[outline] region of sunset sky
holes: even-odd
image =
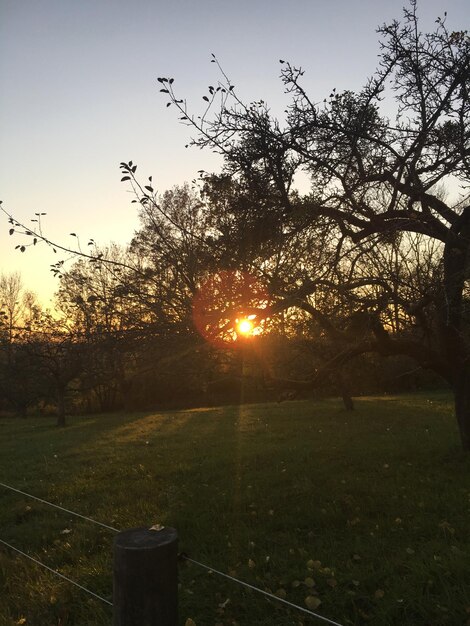
[[[134,160],[142,177],[151,175],[159,191],[195,178],[199,169],[217,169],[219,161],[214,154],[184,147],[191,135],[159,91],[158,76],[174,77],[177,94],[187,98],[190,110],[199,111],[208,85],[217,81],[216,65],[210,63],[211,52],[215,54],[243,98],[249,100],[264,99],[280,114],[286,101],[279,77],[279,59],[286,59],[306,69],[305,82],[312,100],[322,100],[333,88],[358,90],[376,66],[379,49],[376,26],[402,16],[403,0],[297,0],[280,2],[276,0],[173,0],[135,0],[131,2],[96,0],[0,0],[0,197],[5,208],[27,224],[36,212],[46,212],[45,232],[64,245],[74,244],[69,232],[77,232],[85,242],[90,236],[102,244],[129,241],[139,222],[125,185],[120,183],[119,161]],[[47,304],[58,284],[49,271],[49,265],[58,259],[49,251],[30,248],[23,254],[13,248],[21,241],[9,236],[7,219],[0,217],[0,272],[20,271],[25,284]],[[432,28],[435,18],[447,11],[450,30],[469,29],[470,7],[468,0],[420,0],[423,31]]]

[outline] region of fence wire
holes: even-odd
[[[343,625],[322,615],[288,601],[275,595],[241,580],[233,577],[198,561],[191,558],[185,554],[181,554],[182,558],[220,576],[230,580],[235,583],[250,589],[264,596],[288,606],[332,626],[343,626]],[[0,482],[0,486],[70,514],[105,528],[116,533],[121,532],[120,530],[113,527],[50,502]],[[79,584],[60,573],[37,560],[0,539],[0,543],[5,545],[72,584],[98,599],[113,607],[113,603]]]
[[[42,499],[10,486],[0,482],[0,486],[1,486],[12,491],[28,497],[72,515],[93,523],[103,527],[114,532],[121,532],[117,529],[88,517],[75,512],[58,505]]]
[[[240,585],[244,586],[265,596],[271,599],[284,604],[290,607],[307,614],[334,626],[342,626],[342,625],[319,614],[313,612],[309,610],[261,589],[234,577],[219,571],[191,558],[186,555],[182,555],[183,559],[193,563],[211,572],[228,579]]]
[[[10,549],[18,553],[24,557],[30,560],[36,564],[51,572],[55,575],[61,578],[99,600],[113,607],[113,603],[105,598],[102,597],[92,591],[69,578],[63,574],[55,570],[8,543],[0,538],[0,542],[6,546]]]

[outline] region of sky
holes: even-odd
[[[375,70],[379,50],[377,26],[401,18],[405,0],[203,0],[132,0],[0,0],[0,198],[5,209],[27,225],[37,211],[46,213],[43,223],[45,235],[65,246],[74,244],[73,231],[85,242],[91,237],[103,246],[112,241],[127,244],[138,227],[138,217],[127,187],[120,180],[119,162],[133,160],[143,178],[153,175],[154,185],[160,192],[197,177],[197,170],[216,171],[221,167],[218,155],[185,146],[192,135],[159,91],[158,76],[173,77],[176,92],[187,99],[190,111],[202,111],[202,97],[219,76],[210,56],[214,52],[242,99],[267,101],[275,111],[282,111],[287,101],[279,78],[281,58],[305,69],[304,83],[312,100],[323,100],[333,88],[358,90]],[[34,291],[47,307],[59,284],[50,271],[50,265],[62,257],[39,245],[22,253],[14,247],[23,241],[10,235],[7,218],[0,216],[0,273],[21,272],[25,287]],[[423,30],[432,29],[435,18],[447,12],[447,24],[452,31],[470,28],[470,3],[466,0],[421,0],[418,4]]]

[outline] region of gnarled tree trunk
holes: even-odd
[[[466,365],[461,368],[461,372],[456,376],[456,380],[454,384],[454,389],[455,411],[459,429],[462,446],[464,451],[470,452],[470,366]]]
[[[57,402],[57,427],[63,427],[66,425],[65,406],[65,389],[58,389]]]

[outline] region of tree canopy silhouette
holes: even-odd
[[[193,115],[175,90],[173,78],[158,78],[169,104],[180,110],[180,119],[197,131],[191,144],[219,151],[224,157],[224,172],[218,179],[237,181],[256,199],[249,216],[251,227],[257,230],[259,247],[287,235],[293,228],[306,233],[317,224],[327,225],[335,248],[327,279],[305,269],[303,278],[278,291],[277,311],[294,304],[307,310],[324,329],[345,344],[333,360],[337,365],[359,352],[376,351],[384,355],[403,354],[413,357],[421,366],[432,369],[446,379],[454,391],[456,412],[463,448],[470,451],[470,359],[468,293],[470,234],[470,207],[467,201],[470,178],[470,39],[467,31],[448,31],[445,18],[438,18],[433,32],[421,33],[416,3],[412,0],[401,20],[378,28],[381,44],[380,59],[376,71],[359,92],[333,90],[323,102],[313,102],[302,85],[303,70],[281,59],[281,78],[290,100],[283,122],[273,116],[265,101],[245,103],[221,68],[220,81],[203,96],[206,109],[201,116]],[[386,250],[404,250],[414,245],[414,276],[431,271],[432,281],[415,281],[410,289],[398,284],[403,276],[399,266],[387,270],[376,260]],[[355,333],[348,333],[323,312],[317,296],[325,288],[351,303],[350,313],[356,316]],[[309,193],[302,196],[294,192],[294,176],[301,170],[307,174],[312,185]],[[392,305],[407,322],[406,332],[395,332],[389,321]],[[460,196],[451,202],[446,200],[442,186],[460,187]],[[421,264],[432,246],[432,271]]]

